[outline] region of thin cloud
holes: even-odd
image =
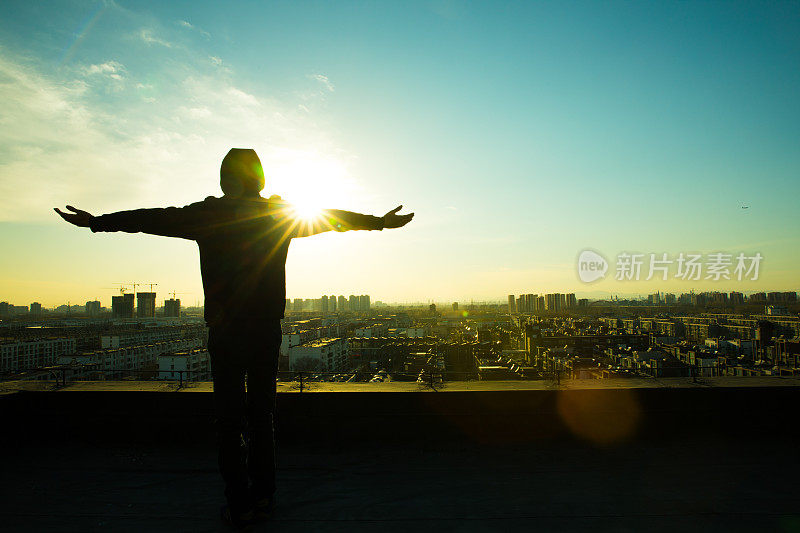
[[[109,61],[62,73],[59,79],[43,65],[31,65],[4,50],[0,57],[0,96],[4,109],[0,122],[0,221],[45,220],[56,223],[51,208],[68,202],[91,211],[110,211],[140,206],[181,205],[218,192],[213,170],[230,146],[251,146],[257,149],[273,178],[271,186],[281,189],[290,184],[298,158],[309,161],[346,161],[341,167],[329,164],[320,168],[337,168],[337,183],[356,183],[346,174],[347,157],[318,126],[313,115],[297,109],[297,102],[283,102],[244,89],[207,71],[207,56],[196,57],[179,72],[169,70],[149,72],[147,81],[134,79],[116,95],[88,88],[83,78],[127,73],[121,62]]]
[[[210,33],[196,26],[185,20],[178,20],[177,23],[178,26],[185,28],[188,30],[196,31],[206,38],[210,37]]]
[[[113,60],[111,60],[100,64],[93,64],[83,68],[82,71],[86,77],[96,77],[107,78],[118,84],[124,81],[126,74],[126,69],[122,64]],[[114,88],[119,90],[119,84]]]
[[[238,104],[250,107],[255,107],[259,106],[259,100],[253,95],[245,92],[235,87],[231,87],[227,89],[227,93],[231,98],[233,103],[238,103]]]
[[[95,199],[103,195],[97,192],[107,188],[109,168],[114,168],[118,181],[115,185],[117,192],[108,195],[107,200],[114,204],[113,194],[135,194],[135,174],[140,165],[130,157],[125,157],[125,141],[116,139],[112,131],[104,126],[105,120],[102,114],[94,111],[85,104],[88,92],[77,83],[56,83],[31,68],[10,60],[7,53],[0,57],[0,74],[7,82],[0,85],[0,100],[5,104],[0,132],[0,220],[26,220],[43,218],[48,213],[48,207],[59,205],[74,198]],[[110,72],[101,68],[98,72]]]
[[[171,49],[174,45],[170,42],[160,38],[154,36],[152,30],[148,29],[141,29],[138,35],[140,39],[144,42],[149,45],[154,45],[152,44],[163,46]]]
[[[204,107],[192,107],[185,110],[188,116],[195,119],[200,118],[204,118],[212,116],[212,112],[208,108]]]
[[[323,84],[329,92],[334,92],[335,88],[333,84],[332,84],[327,76],[320,74],[315,74],[310,76],[311,78],[316,80]]]
[[[104,63],[90,65],[84,68],[84,72],[89,75],[96,74],[117,74],[125,72],[125,67],[121,63],[111,60]]]
[[[223,72],[229,74],[232,72],[231,69],[226,66],[221,58],[217,56],[209,56],[208,58],[213,66]]]

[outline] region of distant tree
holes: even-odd
[[[309,356],[305,356],[299,358],[292,363],[292,370],[300,372],[319,372],[325,370],[324,365],[321,360]]]

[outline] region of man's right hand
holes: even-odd
[[[94,217],[90,213],[73,207],[67,204],[66,208],[73,213],[67,213],[62,211],[58,208],[53,208],[63,219],[72,224],[81,227],[88,227]]]

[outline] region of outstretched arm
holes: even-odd
[[[156,235],[194,239],[199,227],[198,204],[193,204],[182,208],[171,207],[165,208],[140,209],[128,211],[122,211],[99,216],[94,216],[87,212],[68,205],[67,209],[73,213],[64,212],[57,208],[53,208],[64,220],[79,227],[89,227],[93,232],[104,231],[122,231],[131,233],[140,232]]]
[[[402,209],[402,205],[379,217],[340,210],[325,210],[317,217],[311,220],[302,220],[296,221],[296,227],[293,237],[305,237],[328,231],[373,230],[393,229],[402,227],[413,219],[414,213],[399,215],[398,212]]]

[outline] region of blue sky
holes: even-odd
[[[98,297],[108,304],[113,282],[157,281],[160,291],[178,290],[188,302],[203,299],[194,244],[138,235],[92,235],[61,223],[50,208],[69,203],[96,213],[143,206],[181,205],[218,193],[218,163],[230,146],[252,146],[261,154],[270,190],[292,200],[330,202],[329,206],[380,214],[401,203],[418,215],[403,231],[320,236],[293,243],[287,268],[290,297],[364,293],[386,301],[493,299],[520,292],[645,293],[657,290],[797,290],[800,163],[800,3],[517,3],[435,2],[162,2],[4,2],[0,8],[0,243],[0,298],[21,304],[38,299],[47,305]],[[664,253],[760,252],[764,259],[758,281],[602,281],[587,286],[576,279],[575,258],[588,247],[612,260],[621,252]]]

